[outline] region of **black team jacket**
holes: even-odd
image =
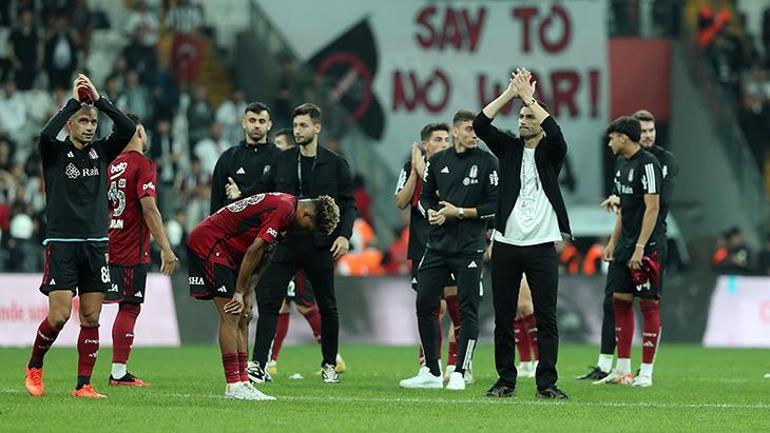
[[[495,224],[496,230],[504,234],[507,220],[518,198],[521,187],[520,175],[523,156],[524,140],[501,131],[496,128],[484,113],[480,112],[473,121],[474,129],[478,137],[485,142],[490,149],[499,159],[500,171],[500,187]],[[560,128],[552,116],[548,116],[541,124],[545,134],[535,151],[535,161],[537,169],[544,191],[556,214],[560,231],[563,236],[572,237],[569,220],[563,198],[558,183],[558,178],[567,150],[567,146]]]
[[[226,150],[218,159],[212,177],[210,214],[215,213],[222,207],[240,199],[256,194],[261,176],[270,169],[272,162],[281,151],[273,143],[257,144],[250,146],[246,144],[244,139],[239,144]],[[228,199],[225,192],[225,187],[228,183],[228,177],[232,178],[241,192],[241,196],[235,200]]]

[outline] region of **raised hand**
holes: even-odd
[[[230,177],[228,177],[228,182],[225,187],[226,196],[231,200],[240,198],[242,194],[234,180]]]

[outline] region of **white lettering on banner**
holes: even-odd
[[[715,289],[712,293],[706,328],[703,339],[703,345],[707,347],[721,347],[770,348],[770,292],[767,288],[770,283],[770,278],[765,277],[720,276],[717,281]]]
[[[282,23],[283,34],[297,50],[302,60],[307,60],[326,47],[346,30],[365,20],[373,36],[377,67],[371,78],[371,92],[381,104],[384,114],[384,128],[379,145],[371,148],[396,175],[409,153],[408,144],[425,123],[449,121],[455,111],[465,108],[478,112],[505,89],[511,71],[520,66],[529,67],[538,83],[536,97],[547,102],[550,112],[558,122],[569,146],[568,162],[579,174],[573,199],[594,200],[601,196],[601,176],[602,146],[597,146],[599,133],[606,125],[609,109],[609,89],[606,16],[607,0],[548,2],[533,0],[499,2],[404,0],[381,1],[377,0],[329,0],[305,3],[304,15],[296,16],[292,3],[257,0],[274,20]],[[516,130],[518,114],[509,103],[502,109],[495,122],[499,128]],[[333,10],[335,19],[320,24],[318,18],[327,16]]]
[[[0,347],[31,346],[34,342],[40,321],[47,315],[48,307],[47,299],[35,290],[20,291],[13,288],[38,286],[43,276],[38,274],[0,274],[0,331]],[[171,283],[169,278],[160,274],[149,274],[147,278],[147,297],[142,307],[142,314],[136,324],[134,347],[160,346],[175,347],[180,345],[180,338]],[[56,341],[56,347],[76,345],[79,328],[78,320],[69,320],[60,333]],[[100,320],[104,323],[113,323],[118,310],[117,305],[103,305]],[[99,340],[89,341],[89,343],[100,344],[103,348],[113,345],[111,332],[101,333]],[[72,317],[77,317],[79,309],[79,298],[74,298]]]

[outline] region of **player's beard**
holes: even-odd
[[[302,141],[297,140],[295,136],[295,141],[297,145],[304,147],[311,143],[312,142],[314,137],[308,137],[306,138]]]
[[[249,138],[251,138],[254,142],[258,143],[259,142],[264,138],[266,134],[259,130],[255,130],[251,133],[249,134]]]

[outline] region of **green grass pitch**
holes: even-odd
[[[657,361],[654,387],[645,389],[616,386],[596,386],[573,379],[596,359],[596,348],[583,345],[563,345],[559,354],[560,387],[572,397],[568,402],[536,401],[534,379],[521,379],[514,399],[489,399],[482,396],[495,379],[491,346],[478,347],[473,367],[478,381],[463,392],[399,389],[397,381],[416,373],[416,347],[344,346],[342,352],[349,368],[339,385],[324,385],[316,373],[321,354],[317,346],[286,347],[282,352],[276,381],[258,388],[280,399],[274,402],[249,402],[225,400],[222,368],[217,346],[197,346],[174,349],[135,349],[129,369],[153,385],[145,390],[107,387],[111,349],[101,350],[93,381],[97,390],[110,396],[104,401],[77,401],[68,395],[74,385],[76,362],[75,349],[53,349],[47,357],[44,373],[47,394],[41,398],[29,398],[23,386],[23,371],[30,349],[0,349],[0,432],[19,432],[118,431],[143,432],[361,432],[494,432],[498,431],[597,432],[707,432],[770,432],[770,379],[762,378],[770,369],[770,350],[707,350],[696,346],[663,344]],[[304,376],[303,380],[287,379],[294,372]],[[634,353],[634,368],[639,364],[639,352]]]

